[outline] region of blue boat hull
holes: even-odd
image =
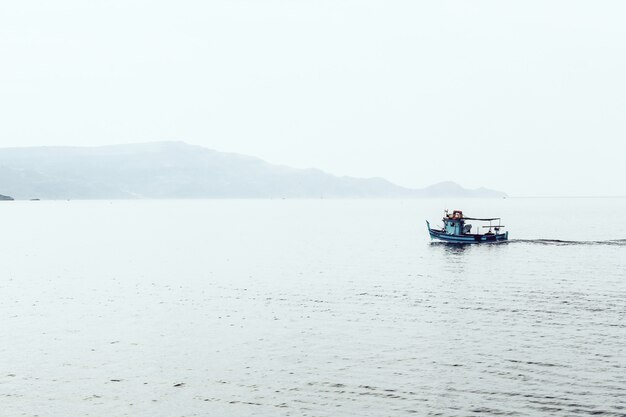
[[[470,234],[456,235],[448,234],[444,231],[434,230],[430,228],[430,224],[427,222],[428,229],[431,239],[435,239],[447,242],[454,243],[474,244],[475,243],[492,243],[506,241],[508,240],[508,232],[496,234]]]

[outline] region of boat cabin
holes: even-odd
[[[446,233],[452,235],[458,235],[467,234],[471,232],[472,224],[465,224],[465,220],[462,211],[458,210],[454,210],[451,215],[446,209],[445,216],[443,219],[444,227]]]

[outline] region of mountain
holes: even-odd
[[[467,189],[454,182],[447,181],[445,182],[438,183],[416,191],[416,196],[423,197],[454,197],[477,198],[498,198],[507,197],[506,193],[492,190],[482,187],[475,189]]]
[[[298,169],[270,164],[260,159],[237,154],[220,152],[180,142],[158,142],[152,143],[95,147],[58,147],[6,148],[0,149],[0,189],[18,199],[40,198],[45,199],[114,199],[137,198],[367,198],[430,197],[503,197],[504,193],[485,189],[469,190],[451,182],[442,183],[418,190],[401,187],[381,178],[367,178],[338,177],[316,169]]]
[[[0,193],[0,201],[11,201],[15,199],[9,196],[1,195]]]

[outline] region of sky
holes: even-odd
[[[542,1],[260,0],[144,1],[26,0],[0,2],[0,146],[78,145],[87,146],[169,140],[180,140],[222,151],[253,155],[274,163],[302,168],[316,167],[338,175],[385,178],[403,186],[422,187],[450,179],[468,187],[484,186],[520,196],[626,195],[626,1]]]

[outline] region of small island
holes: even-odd
[[[15,199],[9,196],[1,195],[0,193],[0,201],[12,201]]]

